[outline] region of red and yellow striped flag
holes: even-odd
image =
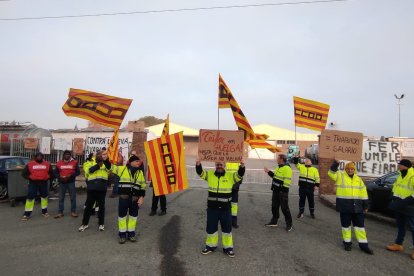
[[[169,113],[167,116],[167,120],[166,118],[165,122],[162,132],[161,136],[168,136],[169,134]]]
[[[168,136],[161,136],[160,138],[144,142],[145,152],[147,157],[149,169],[153,184],[154,192],[156,196],[169,194],[189,188],[186,173],[186,169],[183,138],[183,132],[179,132]]]
[[[257,148],[265,148],[274,153],[278,152],[282,151],[281,150],[274,146],[268,143],[264,140],[260,140],[254,139],[256,140],[248,140],[247,142],[250,146],[252,149]]]
[[[245,141],[250,144],[251,148],[266,148],[273,152],[280,151],[279,149],[271,145],[265,141],[269,136],[265,134],[256,134],[253,130],[250,124],[247,119],[230,90],[225,83],[220,74],[219,77],[219,109],[220,107],[220,87],[223,86],[226,93],[222,94],[227,96],[228,104],[232,110],[233,115],[237,126],[239,130],[243,130],[245,135]],[[223,99],[222,103],[226,102]]]
[[[103,125],[117,129],[119,128],[132,102],[132,99],[126,99],[107,95],[90,91],[70,88],[68,98],[62,108],[64,113],[68,116],[78,117]]]
[[[295,125],[298,127],[302,127],[318,131],[325,129],[329,112],[330,106],[326,104],[302,98],[296,97],[294,95],[294,107]]]
[[[220,74],[219,75],[219,81],[218,100],[218,107],[221,108],[231,108],[230,106],[228,94],[232,92],[230,90],[222,78]]]
[[[114,132],[114,133],[110,140],[107,150],[109,161],[113,164],[118,164],[119,152],[119,139],[118,134],[119,130],[117,128]]]

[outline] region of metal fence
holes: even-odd
[[[11,139],[10,150],[10,156],[16,156],[27,157],[31,159],[35,157],[33,156],[40,150],[36,149],[25,149],[24,146],[24,139]],[[52,163],[52,164],[56,164],[58,160],[64,159],[63,158],[63,152],[65,151],[51,149],[50,154],[44,154],[44,159]],[[79,156],[74,156],[74,157],[78,162],[81,166],[84,163],[85,157],[84,155],[77,155]],[[52,143],[53,145],[53,140]]]
[[[244,175],[243,179],[243,183],[258,184],[270,184],[271,180],[269,176],[262,170],[264,169],[246,169],[245,175]],[[197,174],[194,165],[186,165],[187,179],[190,181],[204,181]],[[202,167],[207,170],[213,169],[216,169],[213,167]]]
[[[13,139],[11,143],[10,150],[10,156],[20,156],[24,157],[33,158],[38,150],[36,149],[24,149],[24,139]],[[268,175],[264,173],[263,169],[247,169],[245,174],[243,178],[243,183],[266,183],[266,184],[270,183],[270,179]],[[63,157],[63,151],[59,150],[51,150],[50,154],[44,154],[44,159],[52,163],[52,164],[56,164],[59,159],[60,161]],[[204,181],[197,174],[194,165],[186,165],[187,179],[190,181]],[[79,165],[82,166],[85,159],[85,155],[73,156],[78,162]],[[216,168],[212,167],[205,167],[203,168],[208,170]]]

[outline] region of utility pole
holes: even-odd
[[[401,96],[396,96],[398,95],[394,94],[395,97],[398,101],[398,117],[399,133],[399,137],[401,137],[401,116],[400,111],[401,101],[404,97],[406,95],[402,94]]]

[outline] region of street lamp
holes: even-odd
[[[401,137],[401,126],[400,119],[401,121],[400,111],[401,101],[404,97],[404,94],[403,94],[400,96],[399,97],[395,94],[394,93],[395,98],[399,101],[398,102],[397,105],[398,103],[399,119],[399,137]]]

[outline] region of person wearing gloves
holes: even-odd
[[[340,212],[340,216],[344,249],[347,251],[352,251],[352,236],[351,223],[352,223],[356,237],[358,241],[360,249],[367,254],[374,255],[373,250],[369,248],[367,237],[364,225],[364,215],[368,210],[368,196],[365,184],[357,174],[355,173],[356,167],[354,162],[350,162],[345,165],[345,172],[339,170],[338,172],[339,162],[335,160],[328,172],[328,176],[335,182],[336,188],[336,210]]]
[[[136,227],[139,209],[142,205],[145,197],[146,179],[145,179],[143,163],[137,155],[132,155],[129,159],[127,165],[121,166],[112,165],[111,168],[112,172],[120,178],[119,183],[118,192],[119,196],[118,213],[119,241],[120,244],[124,244],[127,239],[132,242],[136,242]]]
[[[412,242],[414,246],[414,170],[411,161],[407,159],[402,159],[398,164],[398,169],[400,174],[393,185],[392,193],[393,192],[392,201],[389,206],[389,209],[395,211],[395,215],[398,232],[397,233],[397,237],[394,244],[389,245],[385,248],[390,251],[404,251],[403,244],[406,231],[406,225],[407,223],[412,233]],[[414,260],[414,249],[411,254],[411,259]]]
[[[311,218],[315,219],[315,215],[314,213],[315,209],[314,198],[314,192],[315,186],[319,187],[320,182],[320,178],[319,173],[317,168],[312,167],[312,163],[310,159],[306,158],[305,160],[305,164],[299,164],[299,157],[294,157],[293,162],[296,166],[299,171],[299,212],[296,218],[303,218],[303,215],[305,208],[306,199],[308,199],[309,209]]]
[[[205,255],[214,252],[218,244],[218,224],[221,223],[223,252],[230,257],[234,257],[232,231],[232,219],[231,212],[232,188],[234,184],[241,180],[245,172],[244,162],[242,161],[237,172],[230,172],[226,171],[224,162],[216,162],[215,165],[216,169],[207,171],[203,169],[200,160],[197,159],[196,164],[196,171],[198,175],[208,183],[207,216],[207,225],[206,229],[207,235],[205,247],[202,251],[202,254]]]
[[[108,155],[106,151],[101,151],[96,154],[96,158],[84,165],[85,175],[87,171],[87,197],[83,216],[82,223],[78,230],[81,232],[85,231],[88,227],[89,220],[92,213],[93,206],[96,200],[99,208],[98,215],[99,231],[104,231],[105,205],[105,199],[108,186],[108,176],[111,165],[108,159]]]

